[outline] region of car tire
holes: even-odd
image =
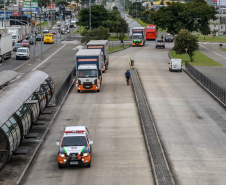
[[[16,57],[16,60],[18,60],[18,57]]]
[[[179,71],[182,72],[182,69]]]

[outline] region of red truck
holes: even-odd
[[[158,35],[158,31],[156,25],[152,24],[151,24],[147,26],[146,29],[146,39],[149,40],[155,40],[156,39]]]

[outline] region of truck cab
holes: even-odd
[[[144,27],[134,27],[132,30],[132,44],[133,48],[135,46],[143,46],[145,45],[146,37],[146,28]]]
[[[84,91],[95,91],[99,92],[101,87],[102,75],[102,70],[103,56],[101,50],[102,49],[91,49],[93,50],[87,49],[81,49],[77,52],[76,57],[76,71],[77,69],[76,75],[77,79],[76,82],[77,92]]]

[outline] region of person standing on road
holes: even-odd
[[[124,47],[124,43],[122,39],[121,41],[121,47],[125,48]]]
[[[161,37],[162,41],[163,39],[163,34]]]
[[[130,71],[128,69],[127,72],[125,74],[126,79],[127,83],[127,85],[129,85],[130,73]]]

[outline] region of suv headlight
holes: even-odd
[[[65,154],[63,153],[59,153],[59,157],[64,158],[65,156]]]
[[[87,157],[89,154],[90,153],[83,153],[83,157]]]

